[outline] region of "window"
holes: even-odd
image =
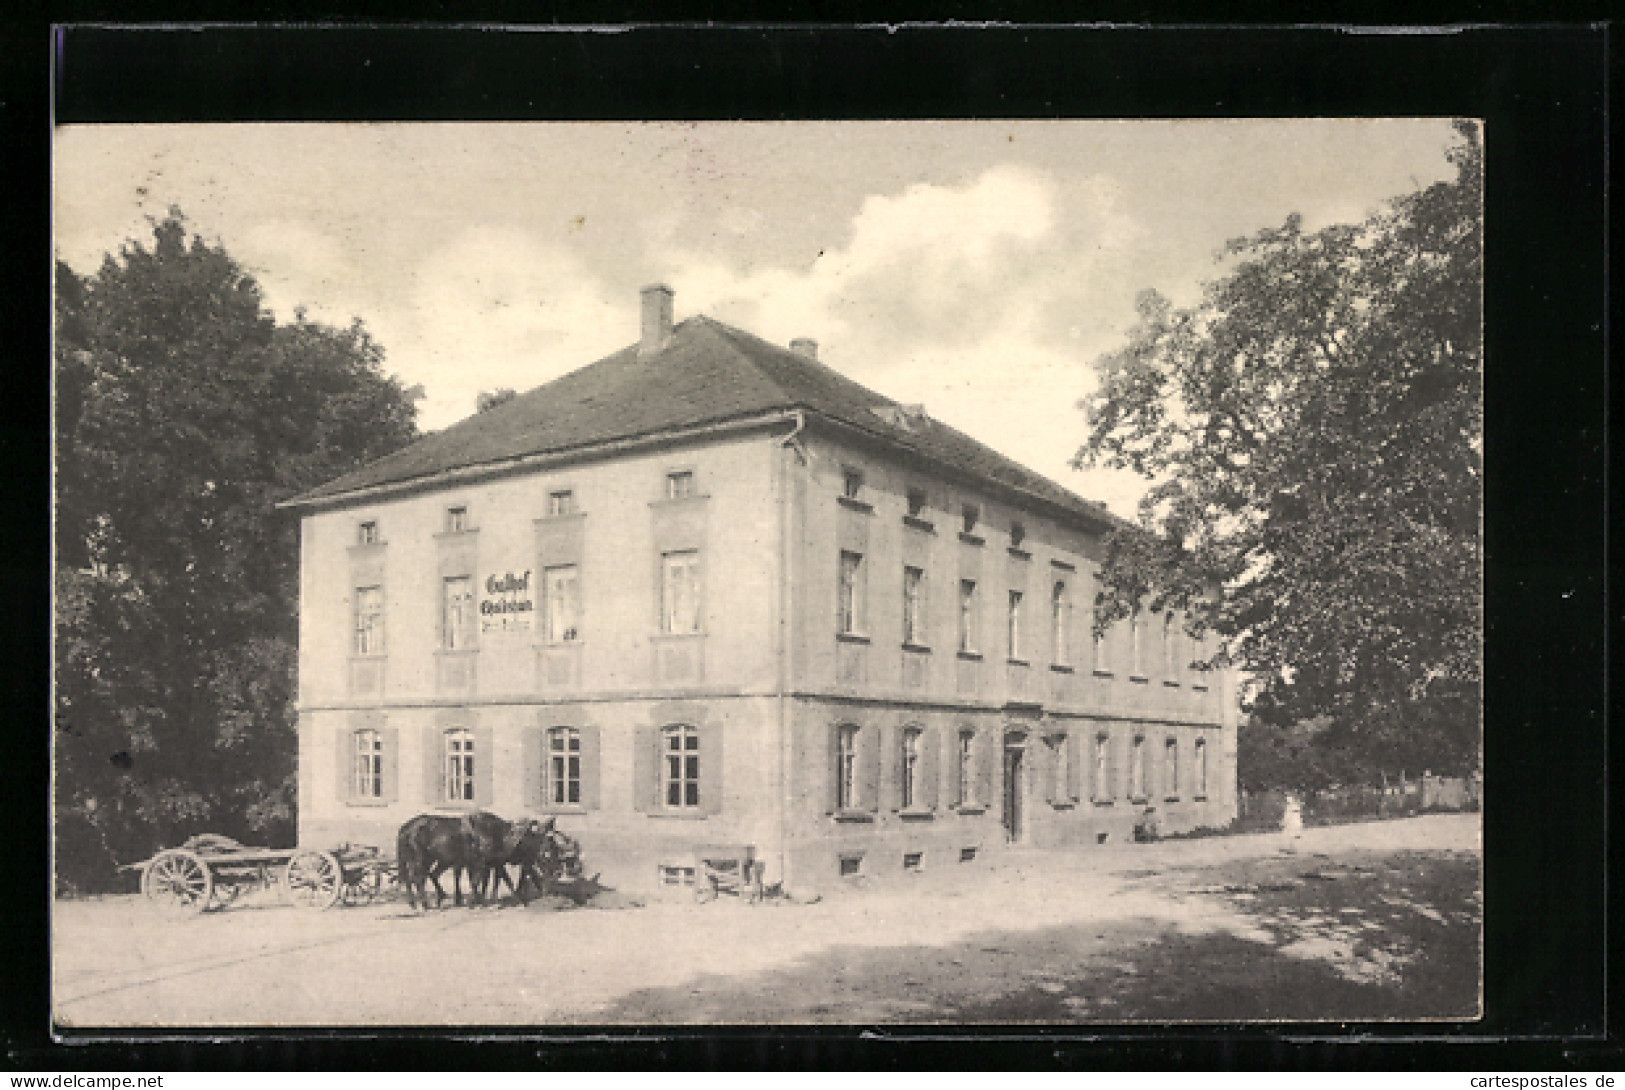
[[[1070,605],[1066,583],[1057,581],[1052,588],[1051,615],[1053,662],[1058,665],[1069,665],[1069,643],[1068,636],[1070,613]]]
[[[700,615],[699,553],[693,550],[665,553],[662,557],[662,602],[661,631],[670,634],[691,634],[701,631]]]
[[[960,607],[958,648],[962,652],[974,652],[976,647],[977,609],[977,583],[973,580],[963,578],[960,582]]]
[[[864,584],[861,554],[842,550],[839,560],[838,617],[838,630],[843,634],[860,634],[864,629]]]
[[[377,521],[366,521],[359,524],[358,532],[358,543],[362,545],[369,545],[376,544],[379,540]]]
[[[579,639],[580,613],[580,586],[577,565],[566,565],[543,569],[543,580],[545,639],[550,642],[570,642]]]
[[[354,732],[353,795],[358,798],[383,798],[383,737],[378,730],[367,729]]]
[[[838,810],[856,809],[858,726],[846,725],[839,728],[837,732],[836,785],[836,806]]]
[[[1206,797],[1207,792],[1207,748],[1205,739],[1197,739],[1194,744],[1194,796],[1199,799]]]
[[[1021,615],[1024,592],[1010,589],[1009,594],[1007,619],[1009,658],[1013,660],[1021,660]]]
[[[666,498],[672,500],[691,498],[694,494],[694,475],[692,471],[678,471],[668,473],[666,477]]]
[[[1144,737],[1135,737],[1132,744],[1130,770],[1130,779],[1129,792],[1131,799],[1140,800],[1146,796],[1146,766],[1145,741]]]
[[[700,764],[699,735],[695,727],[679,726],[664,729],[664,745],[665,765],[663,775],[663,793],[666,807],[688,809],[699,807],[699,768]]]
[[[1055,735],[1048,741],[1052,751],[1052,765],[1053,774],[1051,798],[1059,802],[1071,801],[1070,786],[1071,773],[1070,766],[1071,755],[1067,735]]]
[[[974,806],[976,802],[974,780],[973,749],[974,731],[961,731],[957,737],[956,760],[956,797],[960,806],[965,807]]]
[[[445,517],[445,533],[462,533],[467,531],[468,527],[467,509],[464,505],[446,508]]]
[[[573,490],[558,490],[550,493],[548,498],[547,513],[551,517],[567,516],[575,512]]]
[[[1010,548],[1015,549],[1021,549],[1026,536],[1025,526],[1020,522],[1012,522],[1010,530]]]
[[[919,773],[922,732],[921,728],[909,728],[904,730],[902,737],[902,748],[900,772],[901,776],[901,805],[904,810],[912,809],[917,805],[919,794],[917,788],[917,780]]]
[[[567,727],[553,727],[548,732],[548,761],[546,771],[546,795],[551,805],[578,805],[582,802],[581,789],[581,738],[578,729]]]
[[[1172,612],[1167,612],[1164,618],[1162,643],[1163,655],[1163,670],[1164,678],[1168,680],[1177,680],[1177,627],[1175,616]]]
[[[442,627],[442,647],[446,650],[467,650],[474,646],[476,621],[472,579],[468,576],[446,577],[443,582]]]
[[[975,504],[967,503],[962,505],[962,533],[973,534],[979,522],[980,514],[980,507]]]
[[[1102,801],[1114,798],[1114,792],[1110,781],[1109,762],[1109,751],[1110,739],[1108,734],[1098,734],[1095,740],[1094,752],[1093,797],[1097,800]]]
[[[1144,678],[1145,674],[1144,651],[1144,630],[1145,626],[1144,617],[1137,606],[1130,621],[1131,635],[1131,676]]]
[[[1176,738],[1168,738],[1165,742],[1164,775],[1165,779],[1164,788],[1165,793],[1170,799],[1175,798],[1179,795],[1179,787],[1178,744]]]
[[[915,518],[923,518],[927,504],[927,492],[921,488],[907,488],[906,493],[907,511],[909,516]]]
[[[372,586],[356,589],[356,621],[355,654],[360,655],[378,655],[384,652],[383,601],[382,587]]]
[[[924,569],[905,566],[903,578],[903,644],[911,646],[924,646],[926,642],[924,608]]]
[[[461,802],[472,802],[475,798],[475,747],[472,732],[459,728],[445,733],[445,781],[446,801]]]
[[[859,500],[864,478],[862,472],[854,469],[843,469],[842,494],[845,498],[852,500]]]
[[[861,873],[861,865],[863,856],[859,854],[842,854],[838,860],[838,872],[841,877],[855,877]]]

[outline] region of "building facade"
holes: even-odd
[[[699,848],[750,844],[772,880],[811,889],[848,877],[958,864],[1013,845],[1078,846],[1123,841],[1149,804],[1166,832],[1227,823],[1235,813],[1235,696],[1230,675],[1194,665],[1206,655],[1176,614],[1142,614],[1095,639],[1091,609],[1109,514],[924,414],[870,392],[818,362],[811,341],[780,348],[703,317],[672,326],[670,291],[647,288],[639,343],[290,502],[301,518],[299,840],[391,844],[398,825],[424,810],[491,809],[506,816],[555,815],[607,883],[635,889],[691,881]]]

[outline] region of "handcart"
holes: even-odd
[[[713,901],[722,893],[741,897],[753,905],[762,899],[762,865],[756,858],[754,845],[709,845],[698,848],[695,853],[696,899],[702,903]]]

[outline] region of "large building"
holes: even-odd
[[[1124,842],[1147,805],[1155,805],[1164,832],[1227,823],[1235,813],[1235,700],[1229,675],[1192,666],[1201,653],[1176,614],[1140,615],[1095,640],[1091,610],[1108,513],[912,407],[875,394],[819,362],[811,340],[780,347],[702,316],[673,325],[670,289],[645,289],[640,342],[288,502],[301,516],[299,840],[391,844],[398,824],[424,810],[486,807],[506,816],[555,814],[606,882],[634,888],[691,881],[697,847],[752,845],[770,880],[813,889],[847,876],[956,865],[1011,845],[1066,846]]]

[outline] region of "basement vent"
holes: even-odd
[[[923,853],[919,852],[904,853],[902,866],[904,870],[920,870],[922,863]]]
[[[843,877],[859,876],[863,855],[844,855],[839,857],[839,875]]]
[[[661,886],[690,887],[695,886],[695,870],[693,866],[662,865],[658,868]]]
[[[960,850],[959,859],[961,863],[974,861],[977,855],[978,848],[974,847],[962,847]]]

